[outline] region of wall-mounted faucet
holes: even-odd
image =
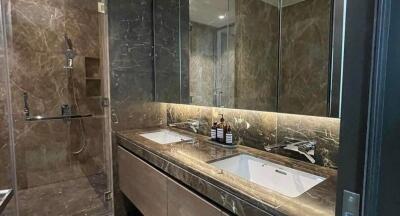
[[[168,126],[173,127],[177,127],[177,129],[180,125],[187,126],[193,131],[193,132],[198,133],[198,131],[200,128],[200,122],[199,120],[191,119],[187,119],[187,121],[183,122],[172,123],[168,124]]]
[[[297,152],[305,156],[311,163],[315,163],[316,162],[314,158],[313,157],[315,154],[316,141],[311,141],[295,139],[296,138],[284,137],[285,140],[283,144],[279,144],[270,146],[264,146],[265,150],[269,152],[276,148],[282,148],[286,150],[293,151]]]

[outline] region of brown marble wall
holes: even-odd
[[[155,47],[154,51],[154,70],[155,92],[155,100],[160,102],[177,103],[189,103],[189,29],[189,0],[183,0],[179,1],[173,0],[158,0],[153,1],[154,11],[153,21],[154,27],[154,43]]]
[[[315,141],[317,142],[315,160],[318,165],[334,168],[337,166],[337,157],[339,146],[339,135],[340,121],[339,119],[320,117],[284,114],[271,112],[266,112],[243,110],[206,107],[174,104],[161,104],[160,109],[166,108],[167,116],[169,123],[186,121],[188,119],[197,119],[201,121],[200,134],[209,135],[212,122],[218,121],[220,117],[218,115],[222,113],[227,123],[231,125],[233,131],[235,143],[259,149],[264,151],[264,147],[283,142],[285,137],[298,138],[296,139]],[[290,157],[294,155],[281,151],[274,152],[280,154]],[[306,160],[300,157],[295,157],[298,159]]]
[[[191,22],[190,41],[190,95],[192,99],[192,104],[196,105],[213,106],[214,104],[214,85],[215,81],[214,76],[216,68],[216,58],[215,54],[216,50],[216,39],[217,29],[214,27],[194,22]]]
[[[151,103],[154,99],[154,93],[153,54],[153,46],[152,0],[129,1],[127,0],[116,0],[109,3],[109,28],[111,87],[111,103],[113,111],[113,130],[123,130],[144,127],[162,123],[163,118],[158,107]]]
[[[95,79],[101,82],[102,76],[88,77],[86,73],[86,61],[88,57],[100,59],[99,33],[97,7],[97,0],[81,2],[74,0],[41,1],[35,0],[13,0],[11,5],[12,35],[13,49],[11,53],[11,78],[12,106],[14,116],[18,185],[22,189],[56,182],[72,178],[103,172],[104,161],[103,154],[103,126],[102,111],[100,100],[101,94],[96,97],[89,97],[86,93],[87,79]],[[84,120],[74,120],[68,123],[62,121],[24,122],[22,93],[26,91],[29,95],[29,101],[32,115],[40,115],[51,116],[60,115],[60,105],[65,104],[71,104],[75,113],[92,113],[101,117]],[[68,74],[64,69],[65,61],[64,53],[65,49],[64,34],[70,37],[77,55],[74,61],[74,70]],[[78,151],[86,141],[87,146],[82,153],[76,156],[71,152]],[[96,130],[88,130],[92,125],[96,125]]]
[[[152,20],[153,0],[140,0],[136,1],[126,0],[113,0],[108,3],[110,60],[111,94],[111,105],[113,114],[111,118],[113,122],[112,127],[113,131],[117,131],[149,127],[165,123],[165,112],[162,112],[159,104],[151,103],[155,97],[155,93],[153,65],[153,22]],[[126,199],[120,191],[119,188],[116,158],[116,146],[113,140],[113,152],[114,182],[113,186],[115,215],[128,215],[134,208]]]
[[[12,27],[9,32],[9,57],[12,116],[14,125],[13,132],[15,140],[15,148],[18,194],[27,194],[36,193],[34,189],[64,181],[105,173],[104,142],[104,112],[101,104],[103,94],[102,43],[100,43],[102,35],[100,25],[102,21],[97,11],[97,0],[56,0],[52,1],[34,0],[10,0],[10,16],[8,21]],[[60,106],[67,103],[72,106],[73,113],[88,114],[95,114],[93,118],[81,120],[61,121],[63,120],[35,122],[25,122],[23,111],[24,107],[23,92],[28,92],[31,115],[56,116],[61,115]],[[65,59],[65,34],[70,38],[77,55],[74,60],[74,68],[71,72],[64,71]],[[23,209],[29,206],[30,200],[19,199],[19,207]],[[43,210],[31,213],[39,215],[52,215],[52,211]],[[45,202],[49,199],[55,199],[54,194],[49,193],[47,197],[35,197]],[[57,200],[64,203],[67,198],[57,193]],[[74,209],[74,211],[83,212],[89,209]],[[62,214],[69,214],[69,210],[64,209]],[[5,137],[1,136],[2,142]],[[99,188],[98,192],[104,190]],[[63,188],[69,190],[72,188]]]
[[[236,0],[236,25],[235,76],[236,80],[235,87],[235,108],[255,110],[267,110],[272,111],[276,110],[277,81],[279,45],[279,12],[278,8],[259,0]]]
[[[282,8],[282,67],[280,75],[279,86],[280,91],[279,98],[279,112],[302,114],[307,115],[326,116],[327,112],[327,102],[329,74],[330,34],[331,0],[307,0]]]

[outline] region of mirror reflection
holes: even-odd
[[[166,12],[160,9],[160,0],[156,5],[155,16],[171,24],[169,33],[175,37],[176,44],[162,45],[158,38],[165,37],[166,30],[155,24],[155,65],[156,89],[155,95],[156,101],[253,110],[290,113],[308,115],[337,117],[340,104],[340,72],[331,71],[331,41],[332,37],[331,12],[331,0],[192,0],[188,1],[182,0],[176,11]],[[169,47],[167,56],[165,47]]]

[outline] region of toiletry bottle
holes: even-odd
[[[224,143],[224,135],[225,119],[223,118],[223,114],[219,114],[222,116],[220,120],[220,122],[217,127],[217,141],[220,143]]]
[[[213,141],[217,141],[217,122],[214,122],[212,127],[211,128],[211,140]]]
[[[233,136],[232,131],[230,125],[228,125],[225,137],[225,144],[228,145],[233,145]]]

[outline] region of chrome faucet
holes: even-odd
[[[193,131],[193,132],[198,133],[198,131],[200,127],[200,122],[199,120],[191,119],[186,119],[188,120],[184,122],[170,123],[169,122],[168,126],[173,127],[179,128],[180,125],[187,126]]]
[[[311,163],[315,163],[316,162],[314,158],[313,157],[315,154],[316,141],[302,140],[297,139],[288,137],[284,137],[285,141],[283,144],[279,144],[270,146],[264,146],[265,150],[269,152],[276,148],[282,148],[286,150],[293,151],[297,152],[305,156]]]

